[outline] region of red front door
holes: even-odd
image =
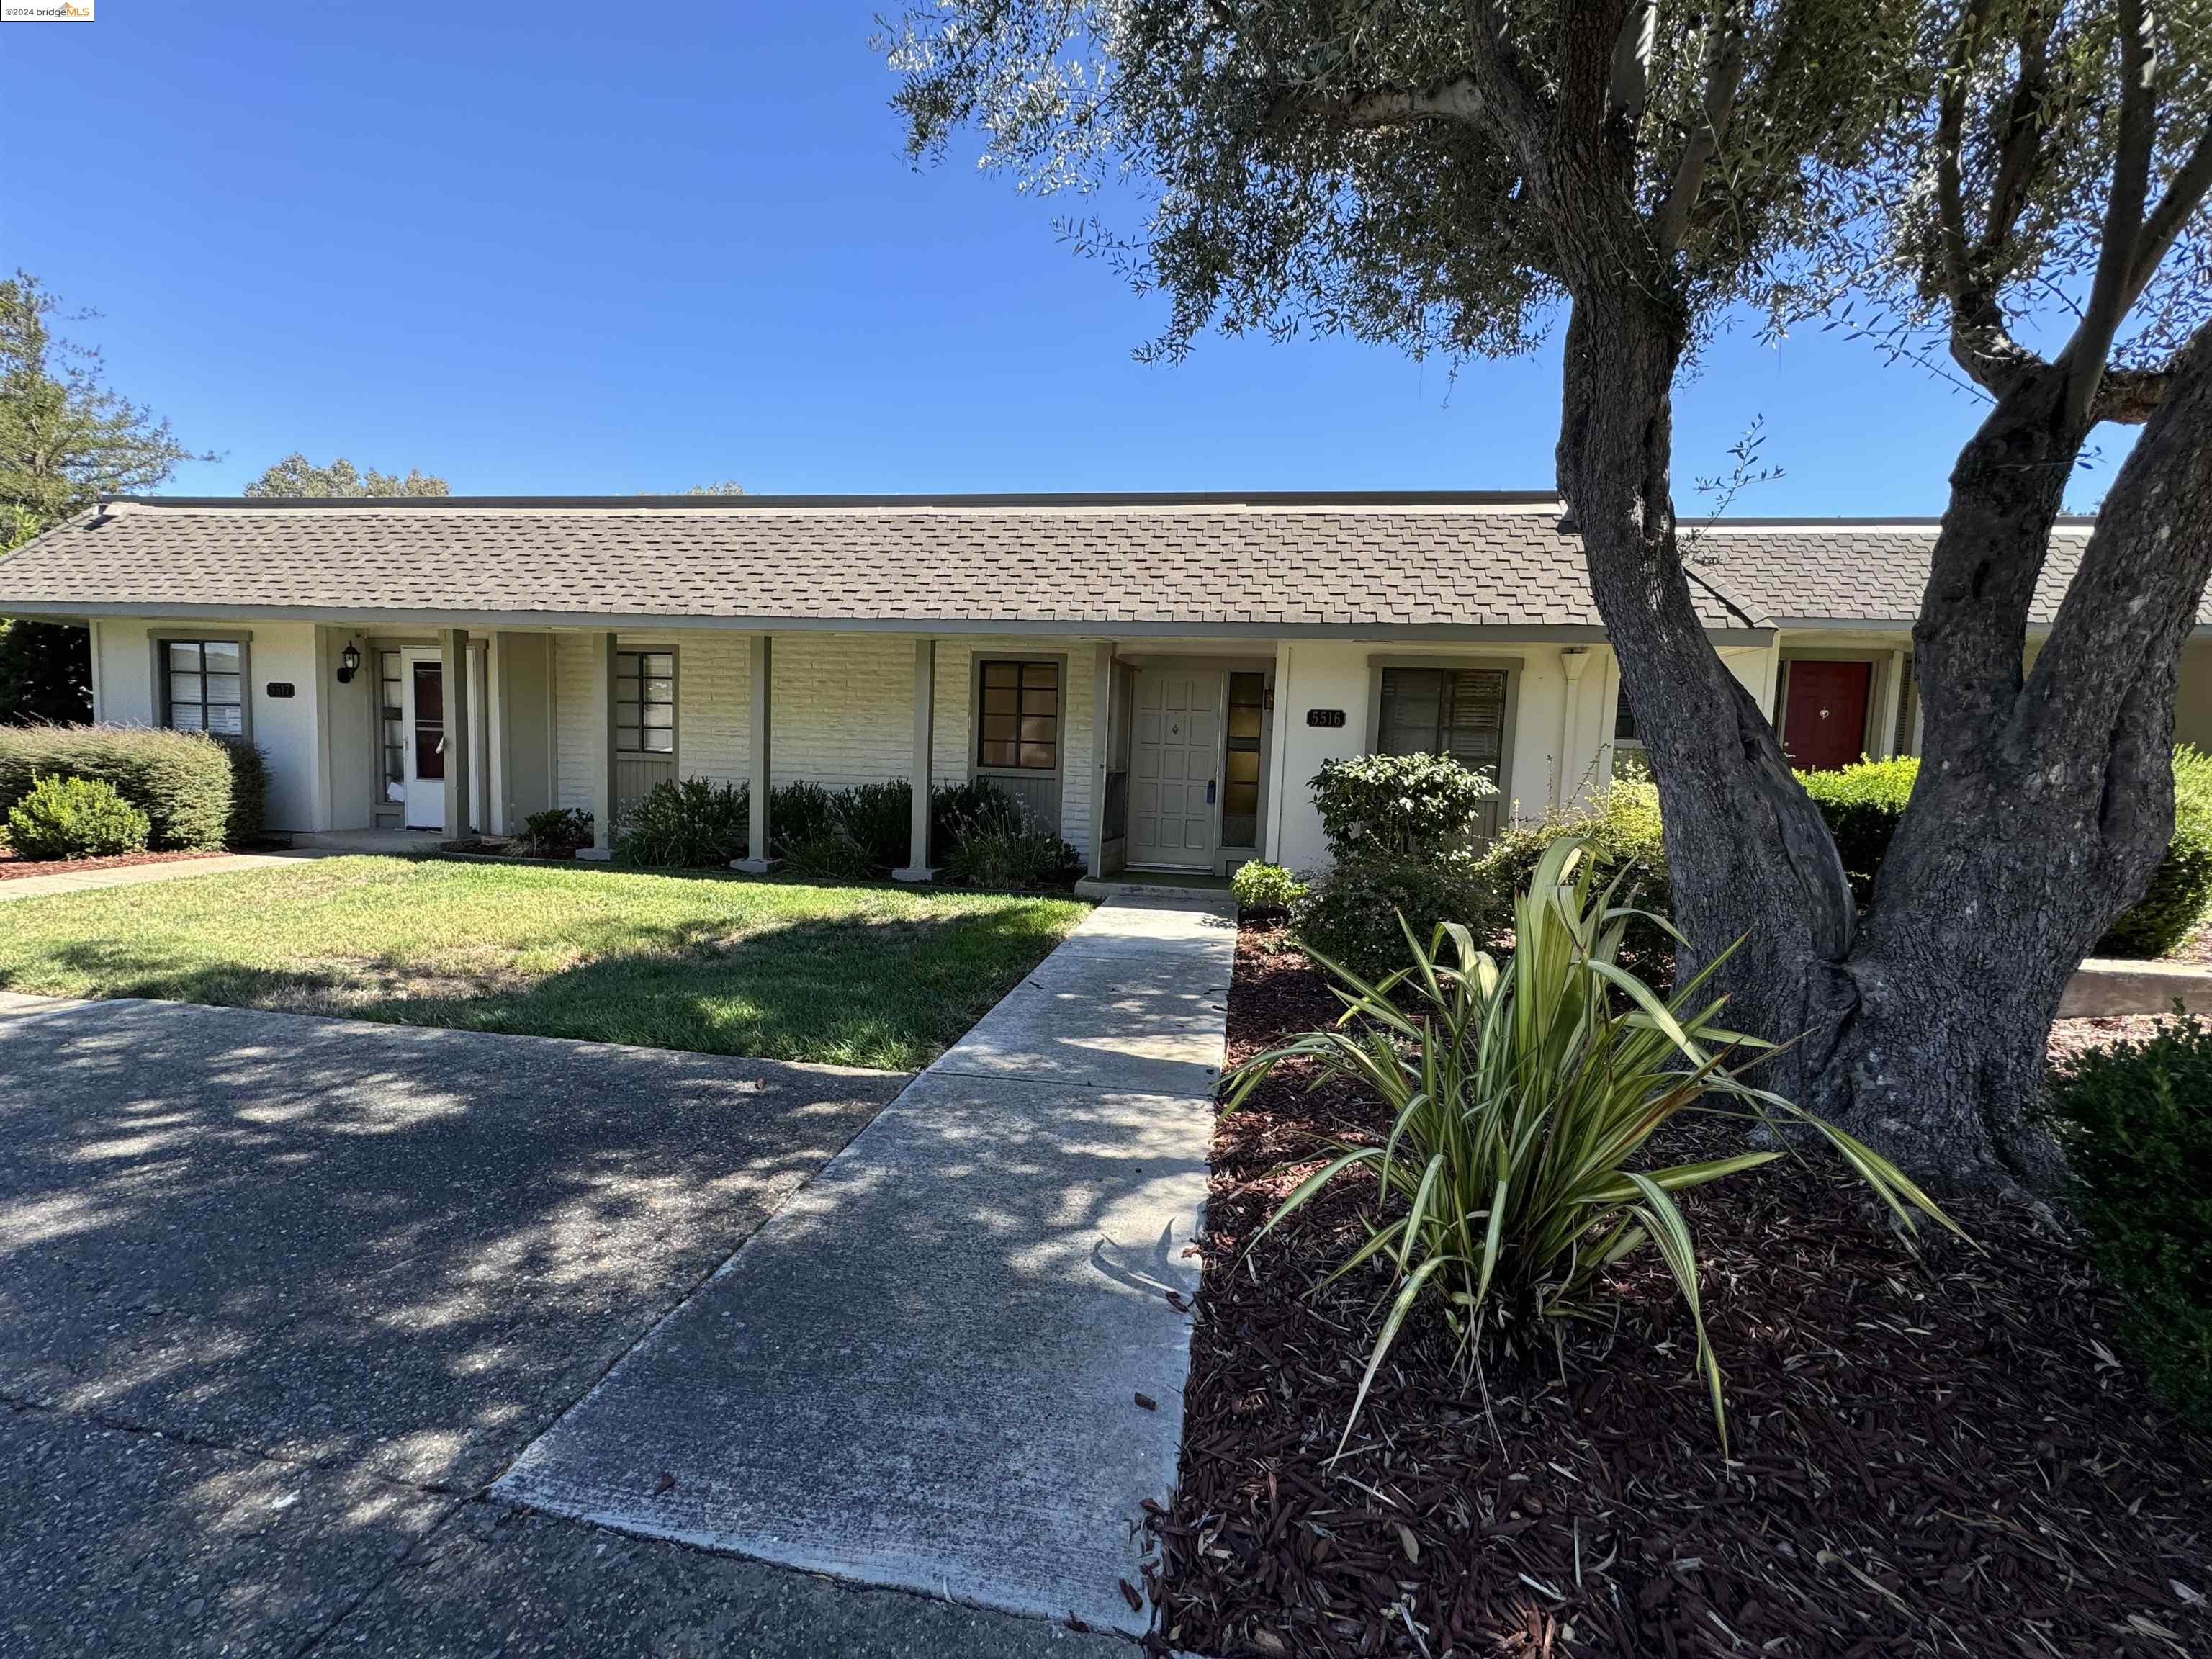
[[[1788,664],[1787,698],[1783,729],[1784,744],[1794,765],[1803,770],[1831,769],[1847,766],[1861,759],[1864,750],[1873,665],[1868,661],[1827,661],[1800,659]]]

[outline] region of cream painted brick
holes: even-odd
[[[1061,640],[982,639],[972,637],[940,640],[936,658],[934,718],[933,724],[933,773],[937,783],[957,783],[967,780],[975,744],[970,706],[975,658],[1059,656],[1066,659],[1061,794],[1061,835],[1085,857],[1089,856],[1091,804],[1095,776],[1093,651],[1090,645]]]
[[[703,776],[716,783],[740,783],[747,779],[750,710],[747,641],[735,633],[702,632],[683,635],[619,635],[617,648],[672,648],[678,654],[678,760],[680,776]],[[566,633],[554,637],[554,678],[556,699],[556,804],[589,811],[592,806],[594,634]]]
[[[777,785],[803,780],[836,789],[912,775],[913,645],[912,636],[875,634],[810,634],[775,635],[772,654],[774,666],[772,771]]]

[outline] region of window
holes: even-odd
[[[618,751],[673,756],[676,750],[676,660],[672,651],[617,651],[615,660],[615,746]]]
[[[161,646],[167,672],[167,723],[172,729],[240,736],[245,734],[244,644],[238,641],[165,641]]]
[[[1380,751],[1391,754],[1443,753],[1497,782],[1502,759],[1507,672],[1503,669],[1442,670],[1389,668],[1382,670],[1378,743]]]
[[[1051,771],[1057,768],[1059,724],[1059,665],[1056,662],[990,660],[981,663],[977,762],[983,768]]]
[[[379,722],[386,801],[403,804],[405,799],[405,712],[404,702],[402,655],[398,650],[379,651]]]
[[[1261,752],[1265,721],[1265,675],[1258,672],[1232,672],[1230,677],[1222,830],[1222,844],[1232,848],[1256,847]]]
[[[1630,779],[1649,777],[1649,763],[1645,757],[1644,744],[1638,732],[1634,714],[1623,686],[1617,690],[1613,735],[1613,769],[1615,778]]]

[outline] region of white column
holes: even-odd
[[[752,873],[764,873],[774,866],[769,850],[772,834],[769,807],[772,786],[772,642],[768,634],[749,635],[748,657],[750,672],[749,857],[732,861],[732,867]]]
[[[1288,640],[1278,643],[1274,681],[1274,714],[1269,757],[1268,794],[1271,801],[1265,833],[1264,857],[1269,863],[1282,863],[1282,842],[1290,784],[1288,778],[1289,732],[1296,714],[1291,698],[1293,647]]]
[[[1881,692],[1875,707],[1875,729],[1870,733],[1866,752],[1872,759],[1889,759],[1896,751],[1896,735],[1902,696],[1905,654],[1901,649],[1892,649],[1885,653]]]
[[[1551,803],[1555,810],[1564,805],[1570,794],[1567,783],[1575,736],[1578,727],[1581,681],[1592,654],[1586,646],[1561,647],[1560,658],[1564,675],[1559,737]]]
[[[471,815],[475,796],[471,786],[469,735],[471,732],[470,655],[466,629],[448,629],[438,630],[444,701],[443,741],[444,744],[443,807],[444,835],[449,839],[462,839],[472,833]]]
[[[593,823],[593,846],[580,852],[578,856],[605,860],[612,856],[618,802],[615,753],[614,702],[616,635],[609,632],[592,636],[592,702],[591,777]]]
[[[935,871],[929,864],[932,781],[933,771],[933,701],[935,671],[935,641],[926,637],[915,641],[910,817],[908,866],[892,872],[895,880],[921,883],[933,879]]]

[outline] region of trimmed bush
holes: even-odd
[[[864,850],[868,866],[889,870],[906,866],[911,860],[912,785],[902,780],[862,784],[842,792],[836,799],[837,814],[845,830]]]
[[[1400,915],[1417,939],[1427,939],[1443,922],[1463,924],[1479,939],[1487,939],[1501,921],[1498,891],[1481,873],[1476,856],[1468,853],[1422,856],[1375,848],[1341,857],[1292,910],[1299,945],[1370,980],[1405,963],[1408,952]]]
[[[573,859],[582,848],[592,845],[595,838],[595,820],[592,813],[578,808],[556,808],[531,814],[526,818],[524,834],[519,839],[519,849],[526,856],[548,859]]]
[[[1497,789],[1488,780],[1445,755],[1377,755],[1326,762],[1310,784],[1333,853],[1340,860],[1369,851],[1421,854],[1455,851],[1468,847],[1475,837],[1479,816]]]
[[[1797,776],[1827,823],[1856,901],[1863,907],[1871,902],[1875,876],[1893,838],[1915,786],[1919,765],[1917,757],[1902,757],[1883,761],[1863,761],[1838,769],[1798,773]]]
[[[2172,837],[2141,900],[2120,918],[2095,949],[2098,955],[2151,959],[2171,953],[2188,939],[2212,907],[2212,757],[2188,745],[2177,745],[2174,751],[2175,810]]]
[[[2051,1080],[2051,1112],[2068,1152],[2076,1212],[2091,1235],[2093,1261],[2122,1304],[2117,1335],[2145,1371],[2154,1394],[2199,1432],[2212,1432],[2212,1191],[2204,1176],[2212,1168],[2212,1031],[2193,1017],[2161,1024],[2154,1036],[2140,1042],[2124,1041],[2085,1052]]]
[[[9,810],[7,819],[9,842],[22,858],[38,860],[109,856],[143,850],[151,828],[147,814],[125,799],[112,785],[97,780],[48,776],[37,779],[29,792]]]
[[[744,786],[716,785],[701,777],[659,783],[624,814],[617,830],[615,858],[624,864],[687,868],[720,868],[744,855],[748,836],[749,792]]]
[[[1285,867],[1254,860],[1240,865],[1231,878],[1231,889],[1243,914],[1258,916],[1272,916],[1286,913],[1310,891],[1308,884]]]
[[[1671,894],[1656,787],[1646,778],[1617,778],[1583,805],[1553,811],[1538,823],[1510,828],[1498,836],[1480,859],[1480,873],[1491,891],[1502,896],[1526,890],[1548,846],[1562,836],[1573,836],[1585,844],[1609,879],[1620,879],[1619,903],[1662,918],[1671,915]],[[1641,916],[1632,920],[1622,952],[1646,976],[1663,981],[1675,942],[1664,930]]]
[[[223,847],[234,811],[234,774],[240,768],[240,751],[205,735],[144,727],[40,726],[0,728],[0,813],[21,801],[40,776],[78,777],[106,782],[149,817],[150,846],[159,850],[205,850]]]
[[[216,738],[231,761],[232,797],[226,832],[227,843],[233,847],[250,846],[264,839],[269,775],[265,757],[257,746],[236,738]]]

